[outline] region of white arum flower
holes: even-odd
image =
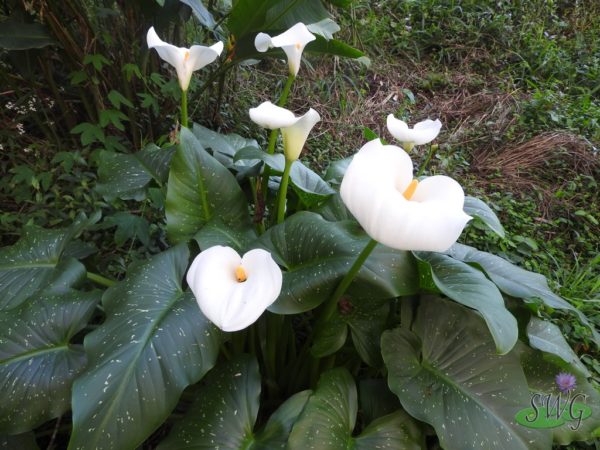
[[[375,240],[392,248],[401,250],[446,251],[458,238],[466,224],[472,218],[463,212],[464,194],[462,187],[454,180],[445,176],[432,176],[419,181],[413,178],[413,164],[407,153],[397,146],[384,145],[377,139],[365,144],[354,157],[346,172],[341,185],[340,193],[344,203],[367,233]]]
[[[260,316],[278,297],[282,286],[282,272],[269,253],[261,249],[254,249],[248,252],[242,258],[232,247],[214,246],[200,253],[194,260],[187,274],[187,282],[195,297],[203,314],[212,322],[221,329],[228,332],[244,329],[256,321]]]
[[[408,151],[416,145],[420,145],[428,143],[435,139],[439,133],[442,125],[438,118],[434,121],[429,119],[415,124],[412,129],[408,127],[407,123],[394,117],[391,113],[387,118],[387,128],[394,138],[403,143],[403,147]]]
[[[255,39],[255,47],[260,52],[266,52],[269,48],[276,47],[281,48],[287,55],[290,74],[297,76],[299,70],[302,53],[306,45],[310,42],[316,39],[316,38],[303,23],[298,23],[278,36],[272,37],[264,33],[259,33]]]
[[[158,36],[153,27],[148,30],[147,37],[147,43],[149,48],[155,48],[161,58],[175,68],[178,76],[180,87],[184,92],[188,89],[191,77],[193,72],[202,68],[216,60],[223,50],[223,43],[219,42],[209,47],[194,45],[188,49],[188,48],[177,47],[161,40]]]
[[[268,101],[255,108],[250,108],[249,113],[251,120],[260,126],[270,129],[281,129],[283,141],[285,156],[288,161],[294,161],[298,159],[311,130],[320,119],[318,112],[311,108],[303,116],[297,117],[290,111],[284,108],[275,105]]]

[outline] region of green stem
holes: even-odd
[[[277,222],[278,224],[283,222],[285,215],[285,209],[287,193],[289,178],[291,167],[294,161],[286,159],[285,164],[283,175],[282,175],[280,187],[278,195],[277,218]]]
[[[377,241],[371,239],[364,248],[337,287],[334,293],[325,305],[323,310],[319,318],[319,323],[324,324],[332,317],[337,307],[338,302],[345,292],[366,260],[377,244]]]
[[[281,107],[285,106],[292,86],[295,79],[294,75],[290,74],[287,79],[286,83],[281,94],[278,100],[277,105]],[[270,175],[270,168],[265,165],[262,177],[262,181],[261,190],[264,202],[265,204],[267,199],[268,189],[268,183]],[[274,154],[276,142],[279,131],[278,129],[275,129],[270,132],[267,150],[267,153],[271,155]]]
[[[187,128],[188,126],[188,119],[187,98],[187,91],[182,90],[181,99],[181,126]]]
[[[289,93],[291,89],[291,87],[295,79],[295,77],[293,74],[289,74],[286,83],[278,101],[277,105],[281,107],[282,107],[286,104]]]
[[[430,149],[427,156],[425,160],[421,165],[417,174],[417,178],[421,176],[430,162],[436,151],[437,151],[438,145],[435,144],[430,146]]]
[[[87,278],[92,281],[98,284],[106,287],[110,287],[117,283],[115,281],[107,278],[98,274],[91,272],[87,271]]]

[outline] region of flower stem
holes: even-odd
[[[417,174],[417,178],[421,176],[429,164],[431,160],[438,148],[438,145],[434,144],[430,145],[430,149],[427,156],[425,160],[421,165]]]
[[[286,103],[292,86],[295,79],[294,75],[290,74],[287,79],[286,83],[280,96],[277,103],[278,106],[283,107]],[[262,182],[261,191],[263,198],[266,204],[266,200],[268,192],[268,182],[270,175],[270,168],[265,165],[262,177]],[[270,132],[267,150],[267,153],[271,155],[274,154],[277,138],[279,131],[278,129],[275,129]]]
[[[287,193],[287,189],[289,180],[290,171],[294,160],[288,160],[286,157],[284,171],[281,179],[280,188],[278,193],[277,202],[278,203],[277,210],[277,222],[278,224],[283,222],[285,215],[285,209]]]
[[[319,318],[319,323],[324,324],[332,317],[337,307],[338,302],[348,288],[362,266],[377,244],[377,241],[371,239],[360,253],[350,269],[338,285],[332,296],[325,305],[323,310]]]
[[[188,119],[187,98],[187,91],[182,90],[181,99],[181,126],[187,128],[188,126]]]
[[[106,287],[110,287],[117,283],[115,281],[107,278],[98,274],[91,272],[87,271],[87,278],[92,281],[98,284]]]

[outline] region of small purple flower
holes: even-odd
[[[576,385],[576,377],[570,373],[560,372],[555,378],[555,380],[559,390],[564,393],[567,393],[575,389]]]

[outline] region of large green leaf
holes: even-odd
[[[494,284],[488,280],[482,272],[462,262],[442,254],[425,252],[415,252],[415,256],[424,263],[421,267],[423,277],[430,277],[437,288],[447,296],[455,301],[478,311],[485,320],[496,344],[498,352],[502,354],[509,352],[515,344],[518,338],[518,324],[513,315],[506,309],[502,295]]]
[[[146,187],[153,178],[161,185],[166,182],[170,162],[176,147],[160,148],[155,145],[151,144],[136,154],[128,154],[103,151],[100,158],[98,173],[99,179],[95,189],[107,199],[120,198],[125,200],[132,199],[140,201],[146,197]]]
[[[600,346],[600,335],[582,312],[565,300],[551,291],[546,279],[543,275],[528,271],[512,264],[501,257],[461,244],[454,244],[447,253],[454,258],[466,262],[480,266],[490,278],[505,294],[532,302],[536,299],[542,300],[544,304],[552,308],[570,311],[578,315],[579,319],[590,328],[596,344]]]
[[[32,429],[39,425],[68,411],[70,407],[71,387],[72,382],[85,367],[86,358],[81,345],[74,345],[69,342],[87,323],[100,297],[100,291],[87,293],[72,291],[62,295],[44,295],[34,301],[30,301],[17,308],[0,314],[0,433],[21,433]]]
[[[33,226],[25,227],[21,239],[14,245],[0,250],[0,310],[7,310],[18,306],[43,289],[46,293],[51,292],[57,293],[66,291],[84,278],[86,273],[85,267],[75,259],[69,257],[61,258],[67,244],[77,236],[84,229],[99,219],[98,213],[88,219],[84,215],[80,215],[71,227],[64,229],[48,230]]]
[[[253,227],[249,225],[245,228],[239,227],[233,228],[224,224],[215,218],[202,227],[199,232],[193,236],[202,251],[216,245],[228,246],[234,248],[238,253],[242,254],[251,249],[251,243],[255,241],[257,237],[256,232]]]
[[[215,367],[206,378],[206,383],[196,394],[196,399],[183,419],[177,422],[170,434],[159,446],[159,450],[192,449],[229,449],[234,450],[248,448],[248,443],[253,440],[252,429],[258,413],[261,388],[261,379],[256,359],[249,355],[239,355],[234,359]]]
[[[227,225],[233,228],[246,227],[250,223],[246,198],[233,175],[220,163],[216,159],[206,152],[198,140],[189,129],[183,128],[180,135],[181,144],[178,148],[172,160],[169,176],[166,204],[167,230],[170,239],[174,242],[181,242],[190,239],[199,229],[213,218],[217,218]]]
[[[486,326],[477,314],[457,304],[434,297],[422,297],[412,331],[399,328],[385,332],[382,337],[382,355],[388,370],[388,383],[390,388],[399,398],[403,407],[410,415],[433,426],[443,448],[460,450],[482,448],[490,450],[534,450],[551,448],[551,432],[547,430],[534,430],[523,427],[514,420],[515,414],[529,404],[530,397],[526,379],[517,354],[496,355],[494,343],[486,331]]]
[[[501,237],[505,237],[505,232],[498,218],[488,205],[478,198],[469,196],[465,196],[464,205],[463,209],[465,213],[482,221],[488,228]]]
[[[349,372],[343,368],[335,368],[322,374],[315,392],[311,396],[291,431],[288,442],[288,450],[302,450],[312,448],[322,450],[336,450],[340,449],[357,450],[368,450],[382,448],[415,450],[420,448],[420,430],[410,417],[400,410],[376,419],[364,429],[360,435],[353,439],[352,434],[354,429],[358,407],[356,386]]]
[[[84,343],[89,359],[88,369],[73,385],[73,418],[74,426],[69,449],[85,448],[133,450],[156,429],[172,411],[185,387],[198,381],[215,363],[220,343],[220,333],[201,313],[191,293],[182,291],[181,282],[187,268],[189,253],[185,246],[180,245],[155,256],[149,261],[134,268],[125,279],[107,290],[102,298],[107,320],[93,332],[86,336]]]
[[[560,328],[553,323],[532,317],[529,322],[527,328],[527,334],[530,345],[534,348],[558,357],[568,364],[572,364],[576,369],[587,377],[591,376],[585,365],[580,361],[578,357],[568,344],[560,330]]]
[[[280,314],[291,314],[311,310],[328,299],[343,276],[369,241],[369,237],[365,235],[353,221],[339,222],[328,222],[319,215],[311,212],[300,212],[290,217],[281,224],[270,229],[259,239],[258,244],[272,253],[277,262],[286,269],[284,273],[282,291],[278,299],[268,310]],[[368,258],[348,290],[348,295],[357,297],[386,298],[413,294],[418,291],[418,277],[415,262],[410,253],[394,250],[379,244]]]
[[[266,30],[265,23],[267,11],[274,5],[282,0],[245,0],[236,2],[231,10],[227,19],[227,29],[235,36],[238,41],[248,33],[262,31]]]
[[[0,48],[8,50],[25,50],[35,48],[40,48],[57,43],[48,33],[44,26],[38,23],[24,23],[9,17],[10,19],[0,22]]]
[[[346,449],[355,425],[358,407],[356,386],[350,373],[345,368],[336,368],[323,373],[320,378],[315,392],[309,399],[301,415],[293,427],[289,437],[288,446],[290,450],[298,449],[317,448],[321,450],[334,449]]]
[[[569,373],[576,376],[576,386],[570,394],[562,393],[560,408],[571,409],[571,398],[576,402],[585,404],[591,408],[591,415],[579,423],[577,419],[578,415],[573,408],[573,416],[575,420],[567,420],[561,425],[551,429],[555,442],[562,445],[566,445],[578,440],[589,440],[593,438],[592,434],[600,425],[600,394],[586,379],[585,374],[579,372],[578,368],[565,362],[561,359],[555,358],[547,358],[548,354],[522,346],[520,346],[521,359],[532,395],[538,394],[537,405],[545,404],[545,399],[551,393],[550,408],[555,407],[559,392],[556,385],[555,377],[560,373]],[[568,418],[569,412],[566,412],[564,416]],[[545,414],[539,410],[538,414]]]

